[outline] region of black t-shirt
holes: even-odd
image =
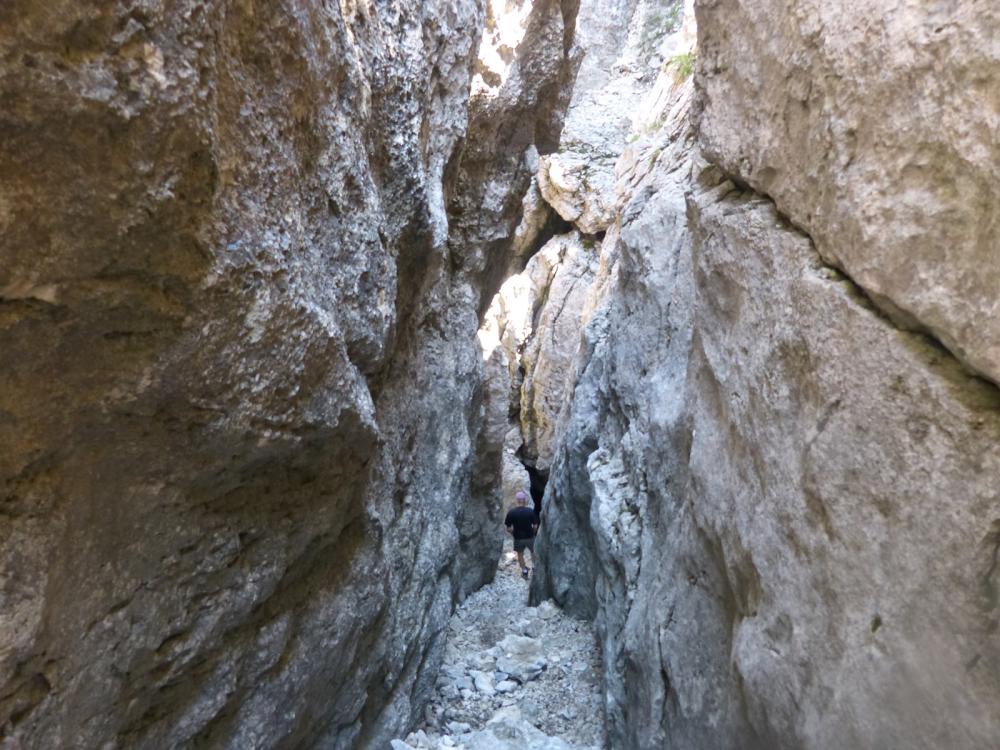
[[[539,525],[539,518],[533,508],[525,506],[512,508],[507,514],[505,520],[505,525],[509,527],[513,527],[513,537],[516,539],[528,539],[534,537],[534,531],[532,527]]]

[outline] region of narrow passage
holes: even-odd
[[[445,658],[423,726],[403,740],[392,740],[392,750],[429,749],[476,750],[595,750],[604,746],[604,726],[600,692],[600,658],[591,623],[571,619],[549,601],[537,607],[526,607],[528,582],[521,578],[511,542],[507,539],[494,582],[473,594],[456,611],[449,624]]]

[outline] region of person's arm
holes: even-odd
[[[505,526],[506,532],[512,536],[513,534],[513,527],[509,511],[505,519]]]
[[[533,518],[532,529],[533,535],[537,535],[538,530],[540,526],[540,519],[539,515],[536,511]]]

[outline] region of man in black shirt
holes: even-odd
[[[514,547],[523,578],[527,579],[529,575],[529,569],[526,564],[523,553],[525,549],[531,551],[533,560],[534,555],[533,546],[533,541],[539,526],[539,517],[533,508],[526,507],[527,495],[522,491],[517,491],[515,498],[516,506],[507,513],[505,520],[506,531],[513,536]]]

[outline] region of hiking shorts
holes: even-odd
[[[514,552],[522,552],[526,549],[530,550],[534,555],[533,544],[534,538],[513,539]]]

